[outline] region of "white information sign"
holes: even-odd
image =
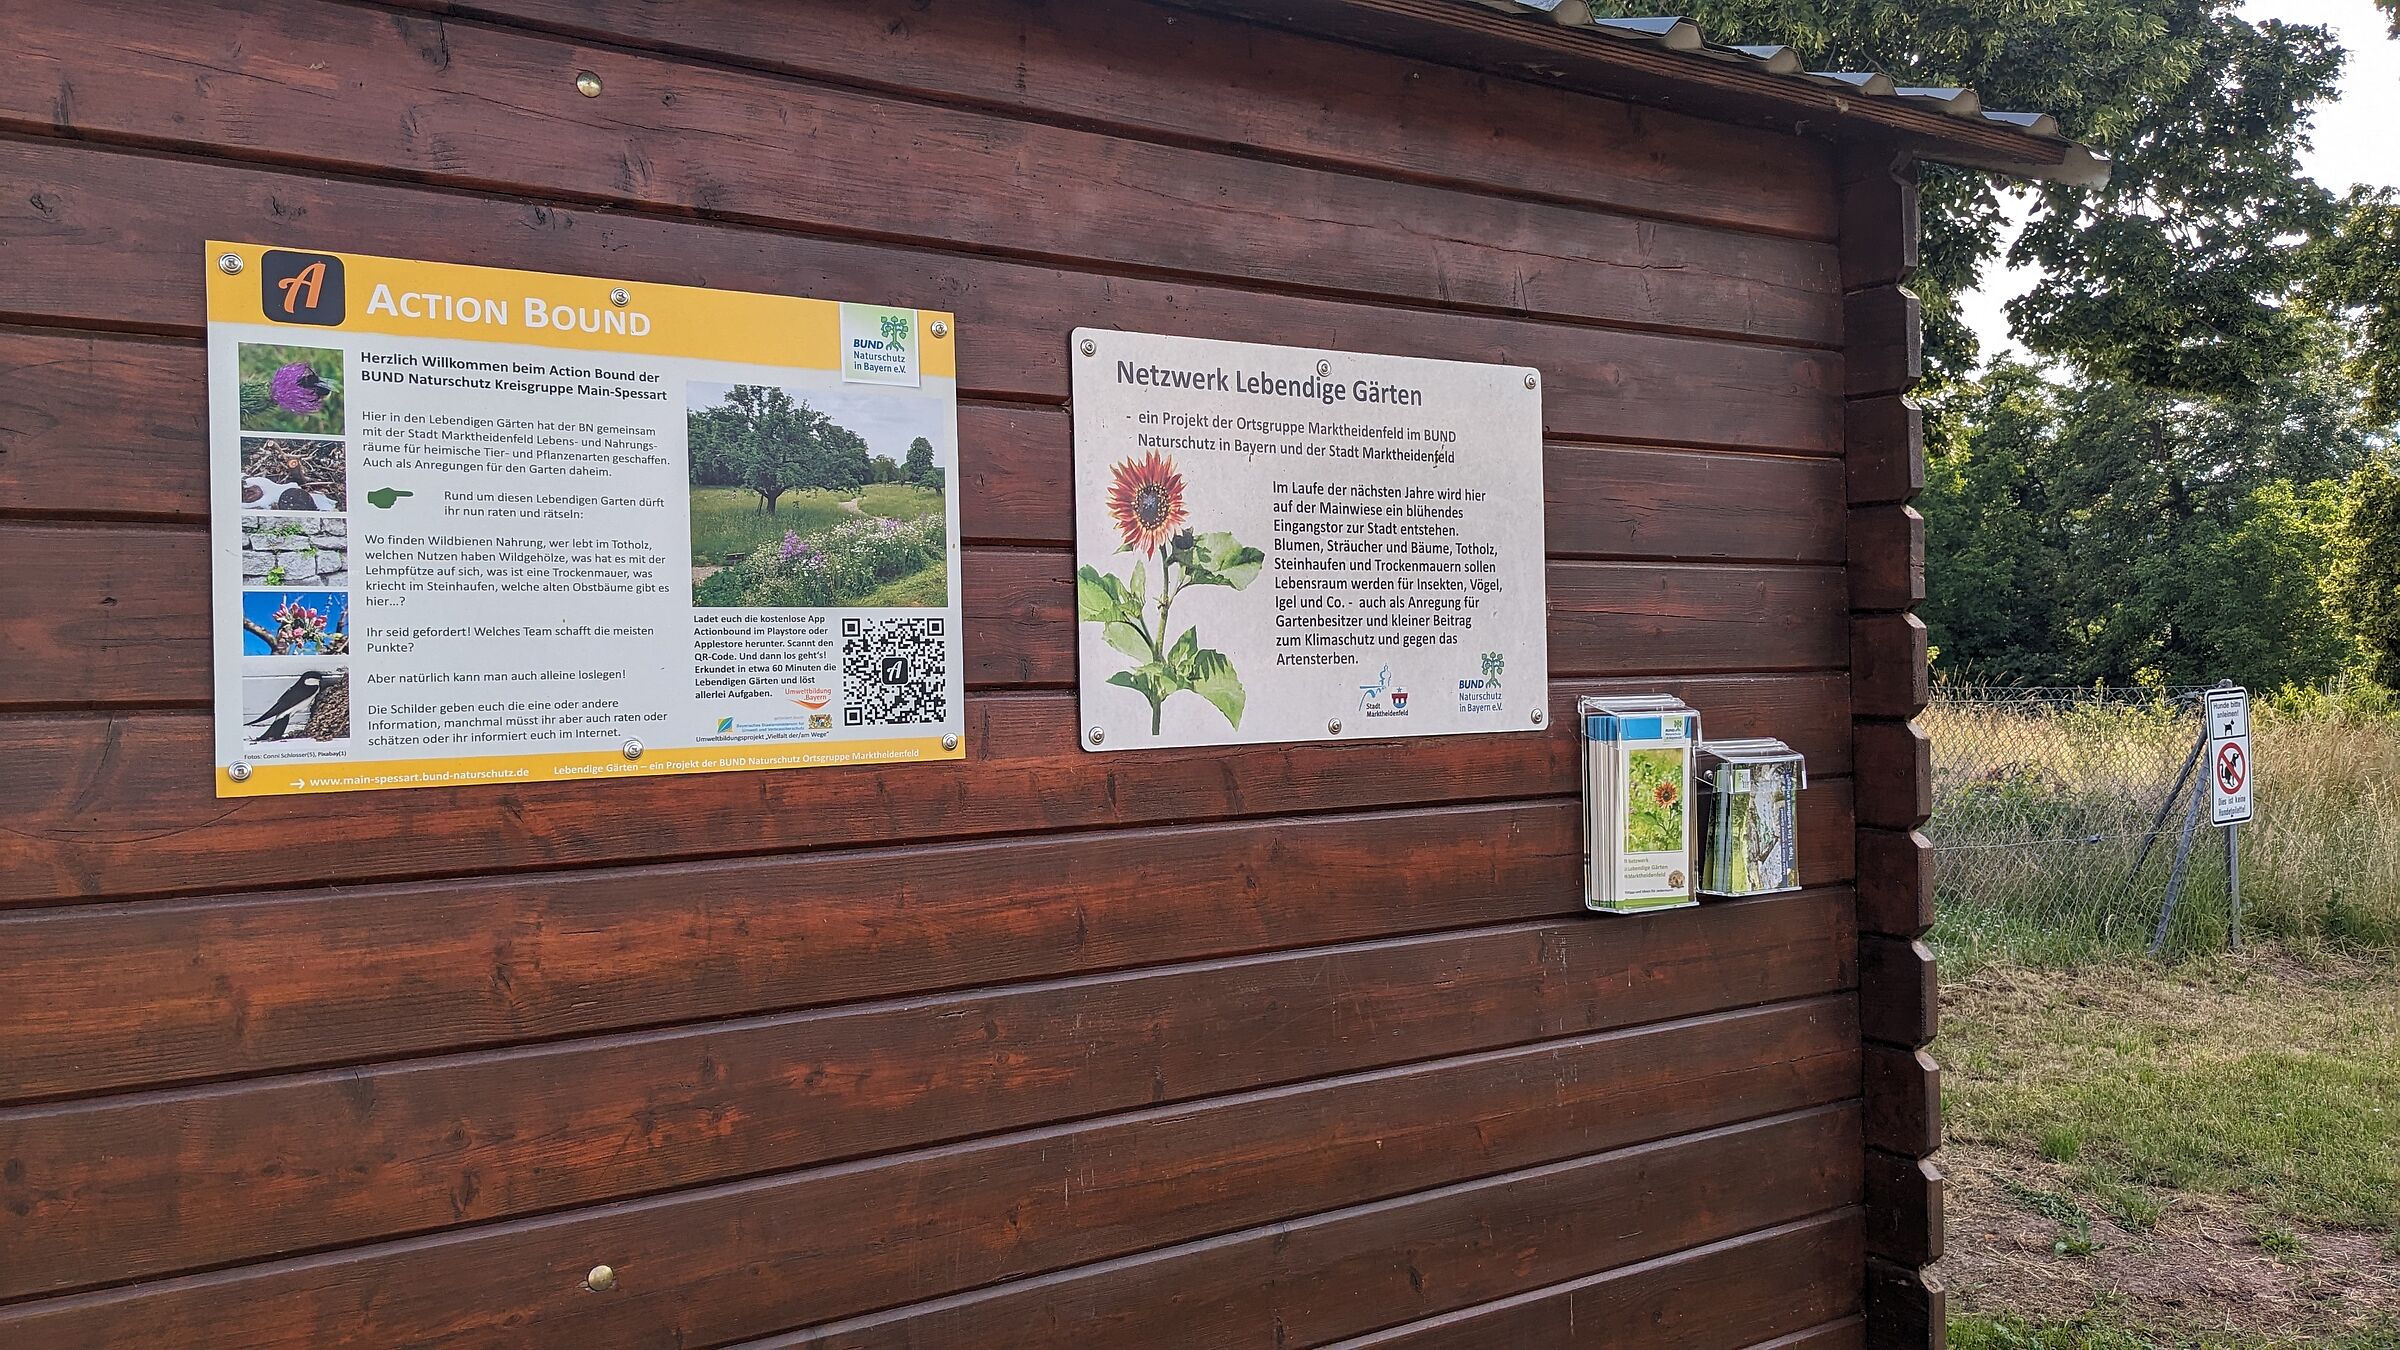
[[[227,243],[207,245],[208,339],[217,788],[220,797],[549,781],[953,759],[964,755],[957,534],[954,339],[950,315],[820,300]]]
[[[2209,742],[2211,824],[2220,826],[2247,822],[2253,818],[2253,784],[2248,693],[2243,688],[2208,690],[2205,702]]]
[[[1538,730],[1548,702],[1540,387],[1533,369],[1087,329],[1072,334],[1081,744],[1091,750]]]

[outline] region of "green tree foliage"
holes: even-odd
[[[2338,606],[2363,646],[2372,674],[2384,686],[2400,690],[2400,475],[2392,455],[2386,454],[2363,466],[2351,481],[2343,534],[2343,549],[2333,577]]]
[[[892,483],[902,481],[902,468],[898,461],[887,455],[876,455],[870,461],[870,481],[874,483]]]
[[[927,484],[935,471],[933,464],[933,447],[927,438],[921,436],[912,440],[907,450],[904,469],[905,481],[915,484]]]
[[[834,422],[828,415],[775,386],[741,385],[731,388],[722,403],[689,413],[690,480],[697,485],[739,485],[758,493],[763,511],[775,514],[780,497],[792,491],[821,488],[849,491],[871,481],[873,470],[863,438]]]
[[[2315,364],[2269,399],[2233,404],[2146,391],[2118,381],[2052,382],[2030,367],[2008,361],[1943,395],[1953,438],[1931,465],[1924,500],[1929,542],[1928,626],[1945,668],[2000,682],[2061,684],[2159,679],[2178,685],[2231,678],[2265,688],[2322,681],[2354,665],[2357,653],[2332,578],[2344,552],[2344,479],[2369,459],[2375,441],[2340,370],[2340,347],[2318,342]]]
[[[2356,189],[2345,202],[2343,227],[2319,243],[2313,282],[2314,298],[2356,326],[2360,340],[2351,360],[2351,375],[2368,390],[2370,414],[2386,424],[2400,422],[2400,194],[2388,189]]]
[[[1708,0],[1684,11],[1722,41],[1789,43],[1813,69],[1881,71],[1902,85],[1973,86],[1986,107],[2050,111],[2069,134],[2102,145],[2117,161],[2107,189],[2047,188],[2011,259],[2044,267],[2045,279],[2011,313],[2034,351],[2075,361],[2087,371],[2178,392],[2224,394],[2251,389],[2296,362],[2299,343],[2281,303],[2312,265],[2312,245],[2340,222],[2332,199],[2297,169],[2308,115],[2333,91],[2341,54],[2324,29],[2243,20],[2231,0],[2057,0],[2031,7],[2002,0]],[[1977,353],[1954,302],[2001,248],[2001,189],[1987,175],[1929,165],[1922,177],[1926,227],[1916,288],[1925,302],[1928,370],[1941,378],[1967,375]]]

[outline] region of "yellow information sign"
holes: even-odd
[[[241,796],[908,762],[964,756],[957,532],[955,326],[951,315],[896,307],[211,241],[206,251],[218,795]]]

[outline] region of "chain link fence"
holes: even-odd
[[[1931,939],[1948,966],[1970,968],[2000,957],[2044,965],[2148,948],[2160,917],[2192,784],[2176,785],[2202,727],[2198,690],[1941,688],[1919,723],[1932,739],[1933,813],[1925,831],[1936,851],[1937,924]],[[2204,819],[2194,832],[2190,860],[2164,947],[2171,954],[2225,945],[2229,913],[2224,834]]]

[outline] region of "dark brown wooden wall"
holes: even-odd
[[[1909,676],[1887,664],[1907,635],[1906,493],[1875,485],[1901,387],[1843,350],[1892,317],[1859,168],[1832,149],[1123,0],[495,0],[477,4],[0,2],[0,775],[0,1344],[1123,1345],[1859,1345],[1870,1263],[1922,1302],[1904,1233],[1916,1031],[1888,1024],[1920,930],[1862,909],[1851,881],[1868,839],[1885,902],[1915,857],[1887,767],[1908,755]],[[219,802],[210,793],[200,242],[208,237],[953,309],[959,315],[969,757],[965,764]],[[1089,756],[1074,745],[1066,333],[1078,324],[1531,365],[1546,371],[1552,733]],[[1573,699],[1602,688],[1681,692],[1719,735],[1781,734],[1808,753],[1803,894],[1625,920],[1580,913]]]

